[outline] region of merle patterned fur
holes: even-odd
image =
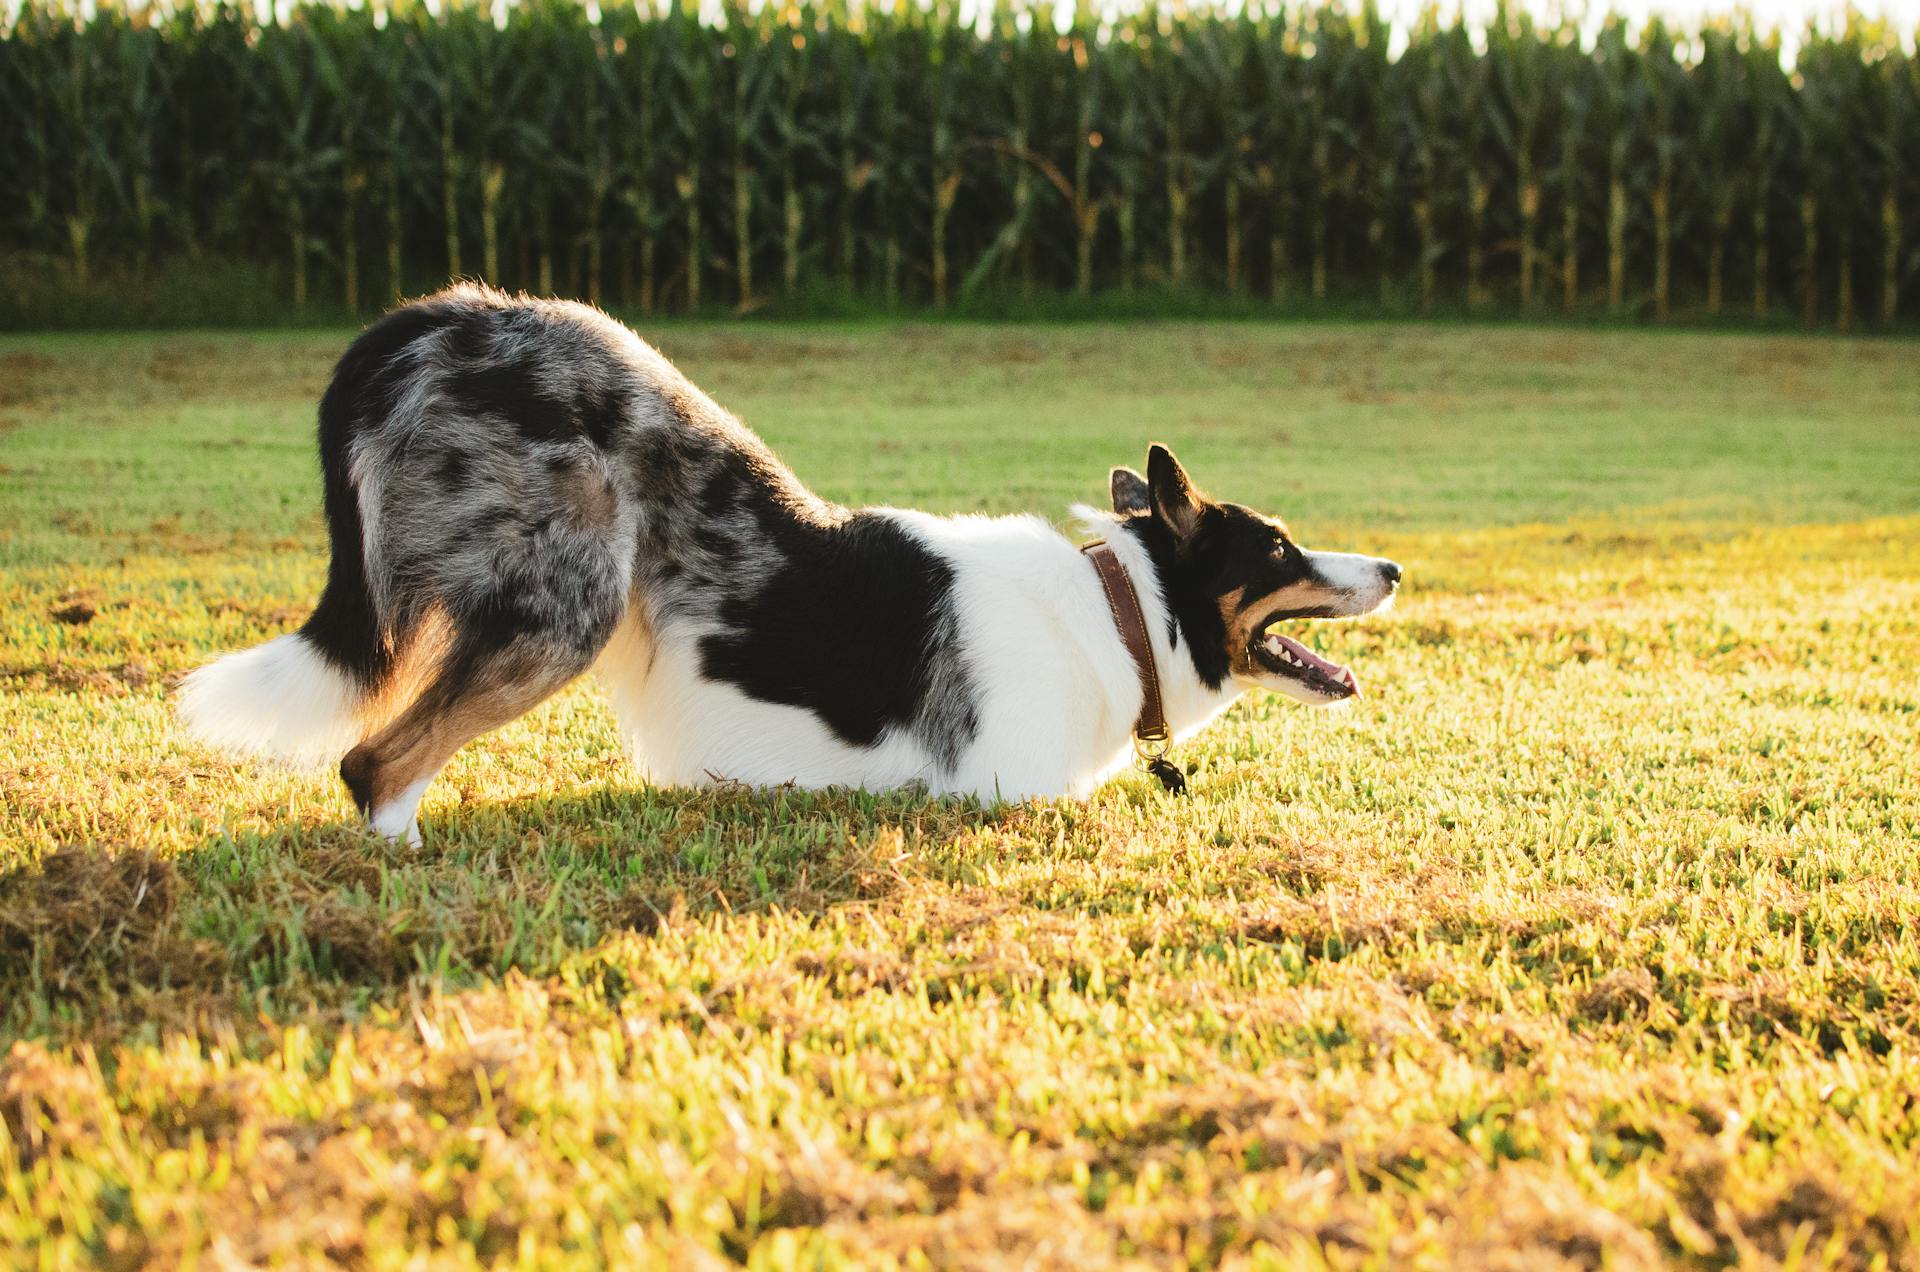
[[[907,730],[950,766],[975,730],[970,684],[957,642],[950,567],[889,519],[832,505],[809,493],[764,444],[614,321],[578,305],[518,299],[463,285],[394,312],[361,334],[341,360],[320,408],[320,444],[333,558],[325,594],[302,633],[332,664],[375,694],[429,629],[445,634],[417,702],[346,756],[341,772],[364,810],[394,796],[393,783],[466,739],[421,740],[449,716],[467,737],[510,719],[588,667],[630,613],[656,638],[672,629],[698,639],[702,672],[757,699],[809,709],[850,745],[870,745],[887,729]]]

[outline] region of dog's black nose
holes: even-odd
[[[1396,588],[1402,577],[1402,569],[1397,563],[1383,560],[1380,564],[1381,571],[1389,586]]]

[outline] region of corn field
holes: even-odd
[[[1608,21],[1593,35],[1505,11],[1482,29],[1432,17],[1398,33],[1371,9],[1144,10],[1123,17],[1006,7],[966,20],[947,4],[848,9],[842,3],[613,9],[542,0],[487,9],[293,7],[275,15],[217,5],[93,15],[30,2],[0,39],[0,269],[81,292],[219,261],[249,261],[288,308],[364,312],[455,275],[587,298],[634,313],[805,306],[827,296],[937,309],[979,298],[1143,292],[1235,296],[1245,305],[1742,318],[1839,327],[1893,323],[1920,313],[1920,72],[1907,33],[1853,18],[1842,32],[1808,32],[1789,70],[1776,35],[1734,21],[1685,32]]]

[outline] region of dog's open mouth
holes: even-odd
[[[1294,639],[1273,631],[1267,631],[1257,637],[1252,646],[1254,657],[1263,669],[1272,674],[1292,681],[1301,689],[1325,702],[1333,702],[1359,696],[1360,691],[1356,677],[1350,669],[1319,656]]]

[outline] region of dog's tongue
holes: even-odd
[[[1303,665],[1337,684],[1344,684],[1355,697],[1361,693],[1356,678],[1349,668],[1325,659],[1314,653],[1299,642],[1277,632],[1270,631],[1264,636],[1270,652],[1284,661],[1291,661],[1297,665]]]

